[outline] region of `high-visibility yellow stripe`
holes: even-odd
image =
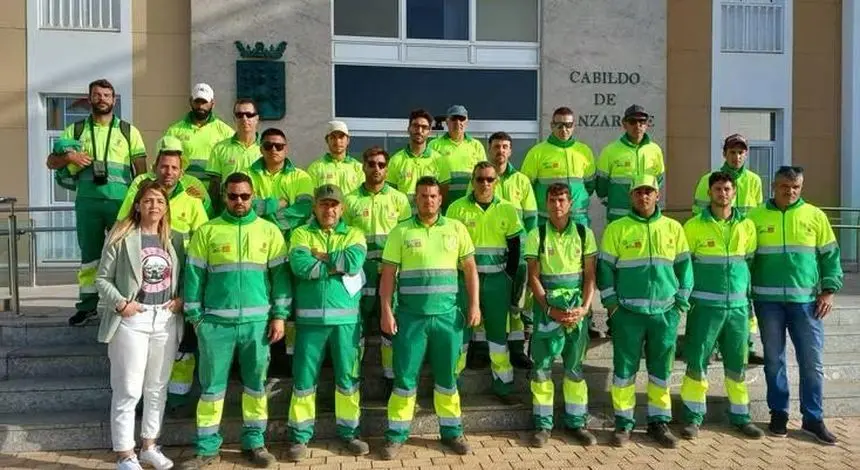
[[[738,382],[728,377],[725,378],[725,388],[730,404],[730,412],[734,414],[749,414],[749,397],[747,385],[742,381]]]
[[[394,389],[389,399],[387,410],[387,414],[389,421],[389,427],[398,430],[402,429],[401,425],[409,426],[414,416],[414,411],[416,400],[416,394],[414,389],[410,391],[399,389]]]
[[[626,417],[632,419],[636,402],[635,398],[635,380],[631,379],[623,379],[615,376],[611,389],[611,393],[614,411],[616,415]]]
[[[288,425],[300,429],[308,428],[313,425],[316,413],[316,396],[315,389],[303,390],[299,390],[293,389],[288,415]]]
[[[665,381],[649,376],[649,382],[647,386],[648,404],[648,416],[667,416],[671,419],[671,398],[668,385]]]
[[[172,368],[168,386],[168,392],[173,394],[184,395],[189,393],[191,389],[193,381],[193,374],[196,364],[196,360],[193,353],[179,353],[179,357],[174,363]]]
[[[706,410],[706,397],[709,386],[707,380],[697,380],[687,375],[683,379],[681,390],[681,397],[686,407],[695,412],[704,414]]]
[[[461,406],[459,394],[456,388],[450,389],[446,389],[437,385],[434,389],[434,405],[436,412],[440,419],[440,423],[443,418],[455,418],[459,420],[461,416]]]
[[[199,435],[213,434],[217,432],[221,421],[223,411],[224,399],[224,392],[217,394],[202,394],[198,403],[197,409],[196,420]]]
[[[357,428],[359,423],[360,415],[360,393],[357,386],[350,390],[343,390],[338,387],[335,393],[335,413],[337,424],[353,428]]]
[[[267,398],[267,394],[265,390],[257,391],[245,387],[242,394],[242,404],[243,424],[247,427],[257,427],[265,429],[268,417]]]
[[[530,380],[530,387],[532,395],[533,409],[533,414],[537,416],[552,416],[554,393],[554,385],[551,378],[546,380]]]
[[[583,380],[573,380],[566,376],[563,381],[563,388],[565,407],[566,413],[570,415],[581,415],[587,413],[588,393],[587,383]]]

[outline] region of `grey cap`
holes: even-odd
[[[341,191],[338,186],[331,184],[324,184],[316,189],[314,193],[314,197],[315,201],[328,200],[332,200],[342,204],[343,200],[343,195]]]
[[[623,119],[626,120],[633,117],[643,117],[647,119],[651,117],[646,111],[644,107],[637,104],[633,104],[625,110]]]
[[[468,118],[468,111],[464,106],[460,105],[451,105],[448,109],[445,115],[449,117],[452,116],[460,116]]]
[[[749,147],[746,139],[743,135],[735,133],[726,137],[723,147],[724,150],[737,146],[741,146],[748,151]]]

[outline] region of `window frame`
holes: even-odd
[[[40,30],[74,31],[85,32],[104,32],[117,33],[121,32],[123,1],[119,0],[39,0],[37,5],[38,11],[38,24]],[[71,18],[76,12],[79,25],[72,24],[66,25],[61,23],[65,5]],[[55,1],[58,5],[60,21],[54,22],[48,21],[53,17],[52,10]],[[103,26],[104,14],[104,4],[108,5],[108,24]],[[89,12],[88,18],[84,18],[82,6],[87,5]],[[99,12],[98,17],[92,13],[96,8]]]

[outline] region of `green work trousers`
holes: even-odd
[[[75,304],[77,311],[92,311],[96,309],[99,299],[95,284],[96,275],[106,235],[116,221],[117,215],[123,201],[97,198],[77,198],[75,202],[76,230],[77,239],[81,254],[81,265],[77,275],[79,287],[79,302]]]
[[[196,453],[201,456],[217,455],[223,440],[220,431],[220,427],[230,368],[235,352],[237,352],[243,389],[242,402],[243,426],[241,436],[241,448],[247,450],[264,447],[268,414],[265,384],[270,352],[267,337],[267,321],[234,324],[211,322],[205,318],[197,327],[199,354],[198,375],[201,388],[201,394],[197,409],[197,430]]]
[[[554,384],[552,378],[552,367],[556,357],[561,356],[564,370],[563,391],[565,407],[564,423],[567,428],[583,428],[588,422],[588,390],[582,367],[589,343],[587,319],[583,319],[569,329],[562,327],[549,334],[543,333],[536,333],[532,336],[530,344],[531,356],[534,362],[531,377],[530,387],[532,395],[534,424],[536,429],[552,430],[553,424]]]
[[[635,313],[620,306],[610,317],[612,333],[614,377],[611,393],[615,416],[615,428],[630,430],[635,426],[634,411],[636,403],[635,382],[644,345],[646,365],[649,379],[647,387],[648,405],[648,422],[671,422],[671,399],[669,387],[669,381],[673,367],[676,343],[676,336],[680,315],[674,307],[661,314],[651,314]]]
[[[350,440],[359,436],[360,405],[360,353],[361,323],[339,325],[309,325],[297,324],[295,354],[293,362],[293,389],[290,401],[288,423],[288,439],[292,442],[306,444],[313,437],[316,412],[316,391],[320,369],[326,346],[328,344],[334,367],[336,433],[341,439]]]
[[[381,311],[381,301],[378,291],[379,274],[378,269],[378,262],[366,262],[364,269],[367,282],[362,289],[362,296],[360,302],[360,310],[363,323],[362,346],[361,358],[364,358],[364,340],[367,335],[379,330]],[[390,336],[380,332],[381,338],[380,346],[381,364],[384,378],[389,379],[394,379],[392,345]],[[396,309],[396,297],[392,308]]]
[[[749,308],[715,308],[694,304],[687,318],[684,347],[684,356],[687,362],[686,372],[681,389],[681,395],[684,405],[684,418],[687,423],[702,424],[706,411],[706,399],[708,388],[707,371],[709,359],[716,343],[719,345],[725,373],[725,389],[730,403],[729,419],[732,424],[741,425],[750,423],[748,390],[745,381],[745,376],[748,354],[747,343],[750,335]]]
[[[419,375],[425,351],[429,356],[435,384],[434,391],[434,407],[439,420],[442,439],[450,439],[463,435],[461,416],[460,397],[457,388],[455,369],[459,358],[465,321],[462,313],[456,311],[447,314],[437,315],[416,315],[399,312],[396,317],[398,330],[392,339],[394,358],[394,387],[388,403],[388,428],[385,433],[386,440],[394,442],[404,442],[408,439],[415,408]]]

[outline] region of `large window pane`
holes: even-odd
[[[444,114],[447,107],[454,103],[462,104],[468,108],[471,119],[486,120],[537,120],[537,72],[533,70],[441,69],[423,68],[335,65],[335,114],[340,117],[391,118],[406,118],[411,109],[423,107],[435,116]]]
[[[407,38],[424,39],[469,40],[469,0],[407,0]]]
[[[476,39],[480,41],[515,41],[538,42],[538,9],[537,0],[476,0]]]
[[[334,35],[382,37],[395,38],[399,37],[398,31],[399,19],[398,10],[399,0],[334,0]]]

